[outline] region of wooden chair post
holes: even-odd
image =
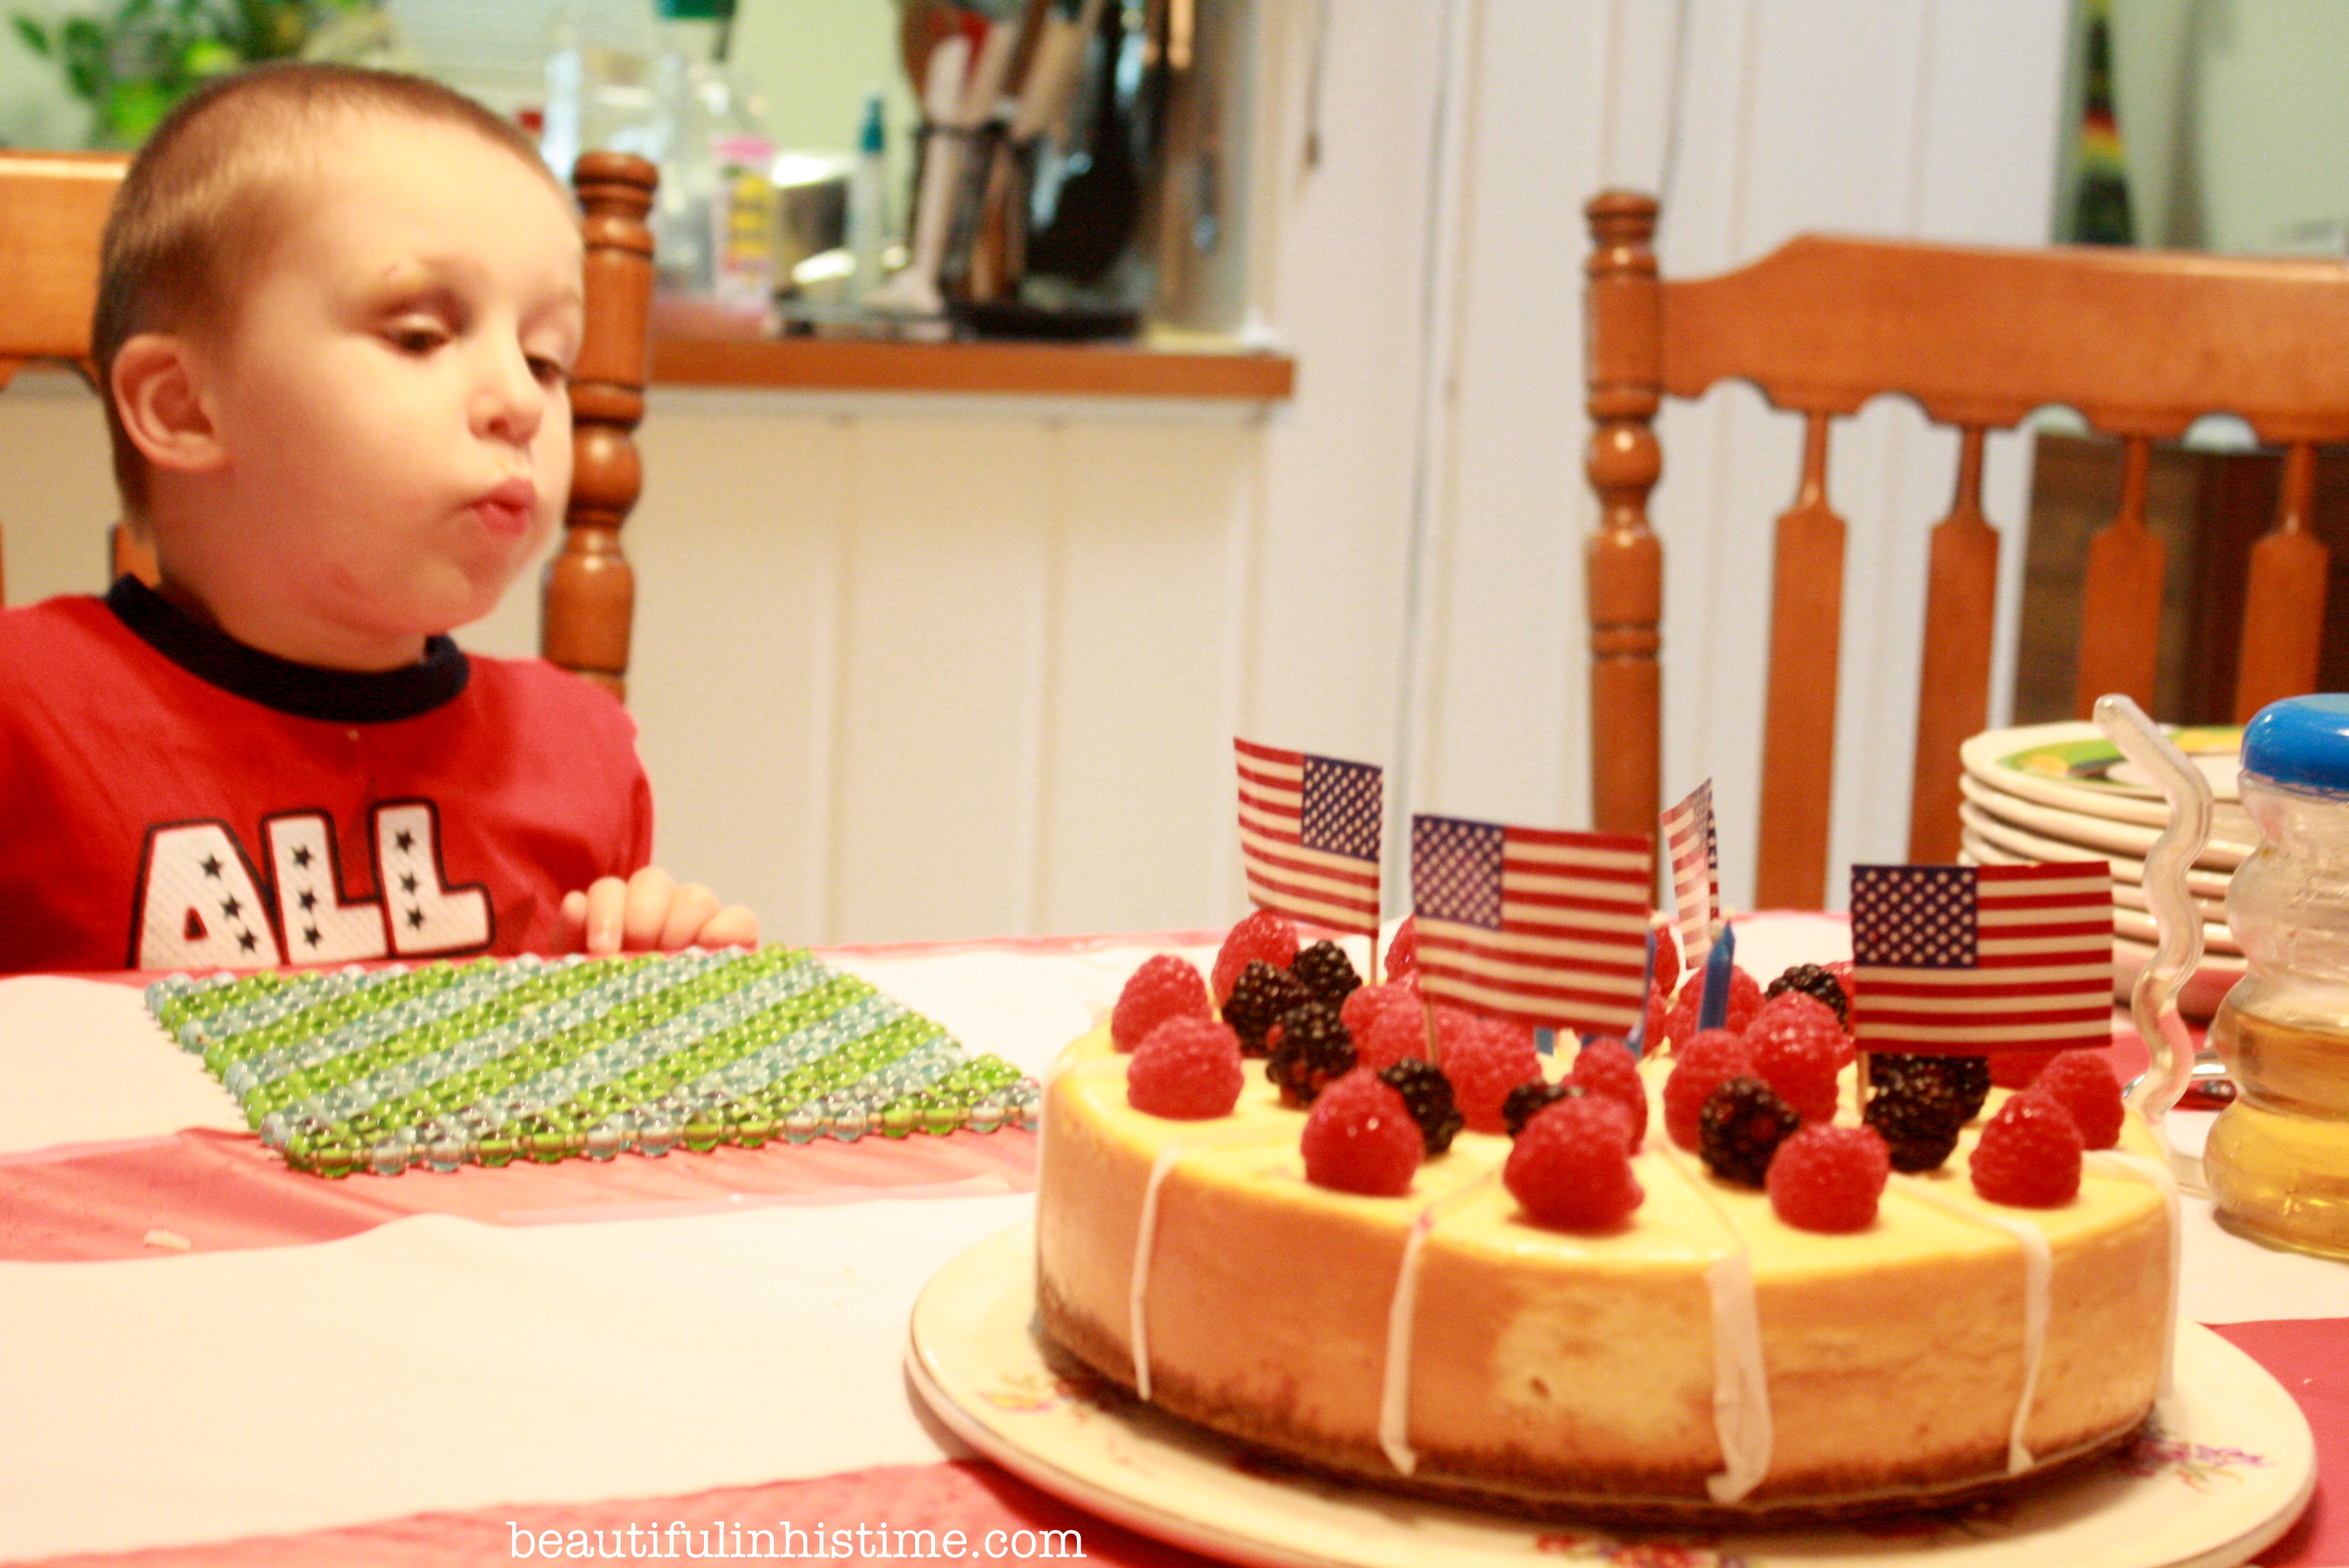
[[[1828,856],[1847,524],[1828,500],[1826,482],[1830,418],[1823,411],[1806,413],[1805,453],[1795,504],[1776,521],[1772,627],[1761,793],[1755,899],[1757,908],[1823,908]]]
[[[1961,848],[1961,744],[1988,727],[2000,536],[1982,513],[1981,501],[1985,441],[1982,426],[1963,427],[1956,492],[1950,513],[1931,531],[1925,625],[1911,787],[1909,854],[1912,862],[1944,863],[1956,861]]]
[[[1598,831],[1655,834],[1661,798],[1661,674],[1658,661],[1662,579],[1661,545],[1648,525],[1647,500],[1661,474],[1661,449],[1651,423],[1661,399],[1661,297],[1652,242],[1658,211],[1654,199],[1625,191],[1594,197],[1585,211],[1595,249],[1587,266],[1587,409],[1593,425],[1585,469],[1601,505],[1598,526],[1585,546],[1586,593],[1590,628],[1592,815]]]
[[[2244,723],[2271,701],[2315,690],[2323,634],[2330,553],[2310,527],[2315,475],[2315,444],[2300,439],[2288,445],[2276,527],[2252,546],[2246,600],[2263,613],[2245,615],[2240,641],[2234,708],[2234,722]]]
[[[634,595],[633,572],[622,551],[620,531],[641,490],[642,470],[632,433],[643,416],[649,364],[648,315],[653,280],[653,242],[647,222],[657,175],[651,162],[624,153],[593,152],[581,157],[573,178],[584,212],[587,315],[585,336],[570,387],[574,425],[574,473],[562,547],[546,570],[543,603],[542,652],[549,661],[572,669],[625,697]]]
[[[2075,717],[2092,718],[2095,699],[2109,693],[2127,694],[2147,711],[2153,710],[2166,561],[2166,547],[2146,527],[2151,440],[2142,434],[2126,438],[2121,493],[2116,517],[2091,541],[2083,600],[2083,622],[2075,689]]]

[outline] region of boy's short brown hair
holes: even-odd
[[[333,154],[320,135],[336,119],[367,116],[438,122],[467,128],[544,172],[535,144],[518,128],[463,94],[426,77],[322,63],[281,61],[227,76],[199,89],[164,119],[137,153],[111,209],[104,238],[90,346],[108,417],[117,484],[127,511],[142,522],[147,500],[146,461],[122,426],[110,391],[113,359],[132,335],[153,331],[204,335],[233,327],[240,289],[277,237],[293,191],[292,177]]]

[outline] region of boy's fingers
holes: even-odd
[[[619,952],[623,932],[623,916],[629,885],[616,877],[604,877],[594,882],[585,893],[584,951],[595,957]]]
[[[636,872],[626,882],[621,922],[623,944],[629,952],[658,949],[678,890],[673,876],[657,866],[647,866]]]
[[[720,910],[704,923],[698,938],[699,944],[707,948],[735,946],[755,948],[760,941],[756,916],[745,906],[734,905]]]
[[[659,936],[658,946],[662,951],[676,951],[698,941],[703,928],[719,909],[717,898],[706,885],[697,883],[678,885],[669,904],[666,921]]]
[[[557,920],[551,944],[553,951],[562,954],[575,951],[581,947],[585,934],[588,901],[585,891],[574,891],[564,894],[558,907]]]

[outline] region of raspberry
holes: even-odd
[[[1667,1022],[1671,1006],[1664,990],[1660,986],[1650,991],[1646,999],[1640,1028],[1643,1051],[1652,1052],[1663,1050],[1666,1047]]]
[[[1408,1006],[1415,1022],[1419,1012],[1417,996],[1410,988],[1398,985],[1361,985],[1349,994],[1340,1006],[1340,1017],[1360,1054],[1369,1047],[1372,1029],[1377,1018],[1392,1007]]]
[[[1323,1002],[1307,1002],[1281,1014],[1267,1062],[1266,1077],[1280,1088],[1282,1102],[1295,1109],[1309,1105],[1329,1084],[1356,1066],[1354,1049],[1336,1007]]]
[[[1724,1028],[1700,1031],[1678,1046],[1672,1053],[1672,1059],[1680,1066],[1747,1061],[1750,1057],[1751,1047],[1741,1032]]]
[[[1250,960],[1233,985],[1223,1006],[1223,1018],[1237,1034],[1245,1056],[1264,1057],[1270,1048],[1268,1034],[1279,1018],[1290,1009],[1313,999],[1306,987],[1285,969],[1275,968],[1260,960]]]
[[[1971,1157],[1970,1171],[1976,1191],[1988,1202],[2013,1206],[2048,1208],[2066,1204],[2076,1193],[2080,1182],[2083,1142],[2068,1112],[2053,1099],[2028,1092],[2013,1096],[1988,1121]]]
[[[1172,1016],[1213,1017],[1206,984],[1195,966],[1174,954],[1159,954],[1146,960],[1126,981],[1111,1016],[1112,1036],[1117,1048],[1125,1052],[1133,1049],[1161,1023]]]
[[[2107,1149],[2117,1143],[2126,1115],[2120,1087],[2102,1049],[2084,1048],[2061,1052],[2043,1069],[2029,1093],[2047,1096],[2064,1106],[2072,1118],[2086,1149]]]
[[[1658,990],[1668,990],[1678,981],[1682,959],[1676,926],[1671,919],[1661,919],[1651,926],[1653,947],[1650,964],[1649,985],[1651,995]]]
[[[1127,1067],[1127,1097],[1132,1108],[1156,1116],[1182,1119],[1201,1119],[1229,1115],[1244,1086],[1238,1042],[1229,1027],[1210,1019],[1182,1016],[1163,1022],[1137,1046]]]
[[[1620,1225],[1644,1199],[1644,1191],[1631,1171],[1629,1119],[1619,1103],[1602,1095],[1570,1097],[1543,1109],[1527,1120],[1514,1143],[1504,1169],[1504,1183],[1533,1219],[1545,1225],[1575,1230],[1606,1230]]]
[[[1849,1032],[1833,1008],[1807,992],[1789,988],[1766,1000],[1745,1032],[1750,1036],[1756,1030],[1783,1020],[1797,1019],[1824,1031],[1832,1031],[1834,1057],[1838,1068],[1851,1065],[1856,1057],[1856,1045]]]
[[[1982,1057],[1885,1053],[1875,1053],[1870,1057],[1871,1082],[1882,1089],[1928,1079],[1939,1087],[1943,1095],[1961,1109],[1957,1119],[1961,1125],[1979,1115],[1992,1086],[1992,1070],[1987,1059]]]
[[[1295,958],[1299,949],[1298,933],[1292,921],[1273,912],[1258,909],[1249,913],[1230,929],[1214,964],[1211,977],[1213,992],[1219,1006],[1226,1003],[1237,982],[1249,962],[1260,961],[1278,970],[1286,970]]]
[[[1862,1118],[1887,1143],[1892,1168],[1908,1173],[1938,1169],[1955,1149],[1961,1129],[1971,1116],[1946,1083],[1936,1077],[1895,1078],[1883,1084],[1868,1102]]]
[[[1742,1034],[1760,1009],[1763,1000],[1760,984],[1744,971],[1733,966],[1730,973],[1729,994],[1723,1026]],[[1702,991],[1703,972],[1700,970],[1691,974],[1679,991],[1667,1019],[1665,1033],[1675,1043],[1690,1038],[1697,1030]]]
[[[1341,1004],[1362,983],[1349,956],[1336,943],[1324,938],[1302,949],[1289,965],[1290,972],[1314,994],[1315,997],[1334,1006]]]
[[[1767,1168],[1777,1147],[1801,1125],[1799,1116],[1762,1078],[1740,1075],[1724,1080],[1706,1099],[1701,1119],[1700,1150],[1709,1170],[1718,1177],[1758,1189],[1764,1185]]]
[[[1764,1181],[1774,1211],[1784,1222],[1806,1231],[1847,1233],[1864,1229],[1875,1220],[1879,1197],[1889,1179],[1889,1157],[1883,1139],[1871,1128],[1816,1124],[1801,1128],[1776,1149]]]
[[[1783,1006],[1775,1017],[1765,1009],[1746,1034],[1754,1073],[1764,1080],[1807,1122],[1831,1122],[1838,1103],[1837,1058],[1846,1037],[1834,1025],[1829,1011],[1806,996],[1799,1009]]]
[[[1448,1078],[1434,1064],[1417,1058],[1406,1058],[1376,1071],[1379,1078],[1397,1090],[1422,1130],[1426,1154],[1444,1154],[1464,1125]]]
[[[1701,1118],[1707,1098],[1728,1078],[1751,1073],[1751,1054],[1742,1037],[1727,1029],[1700,1031],[1674,1053],[1674,1067],[1666,1080],[1663,1094],[1666,1130],[1672,1142],[1692,1151],[1701,1148]]]
[[[1548,1106],[1564,1099],[1578,1097],[1588,1091],[1568,1082],[1550,1082],[1537,1078],[1519,1084],[1509,1090],[1503,1099],[1502,1110],[1505,1130],[1511,1138],[1516,1137],[1529,1119]]]
[[[1387,950],[1385,961],[1385,979],[1391,983],[1400,982],[1417,973],[1416,941],[1414,916],[1406,916],[1397,926]]]
[[[1849,1004],[1842,984],[1826,967],[1812,964],[1792,965],[1767,985],[1764,991],[1765,1000],[1776,998],[1791,991],[1808,995],[1832,1009],[1840,1026],[1847,1031],[1850,1026]]]
[[[1589,1094],[1608,1096],[1622,1105],[1630,1119],[1631,1133],[1630,1146],[1635,1152],[1642,1142],[1650,1117],[1646,1091],[1634,1058],[1621,1039],[1599,1036],[1584,1044],[1572,1065],[1568,1080]]]
[[[1501,1105],[1511,1088],[1543,1076],[1540,1057],[1529,1027],[1468,1015],[1452,1007],[1438,1007],[1439,1062],[1453,1084],[1455,1099],[1470,1130],[1496,1134],[1506,1130]]]
[[[1317,1185],[1345,1191],[1384,1196],[1398,1196],[1408,1191],[1424,1153],[1424,1136],[1400,1093],[1372,1072],[1358,1069],[1333,1082],[1318,1099],[1305,1119],[1299,1142],[1307,1177]]]
[[[1380,1009],[1371,1019],[1367,1036],[1357,1036],[1358,1058],[1362,1065],[1382,1068],[1406,1058],[1424,1058],[1428,1056],[1426,1015],[1416,995],[1412,995],[1406,1003],[1392,1003]]]

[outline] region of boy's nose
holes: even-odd
[[[545,414],[546,392],[518,346],[486,347],[474,396],[473,423],[479,435],[526,444],[535,434]]]

